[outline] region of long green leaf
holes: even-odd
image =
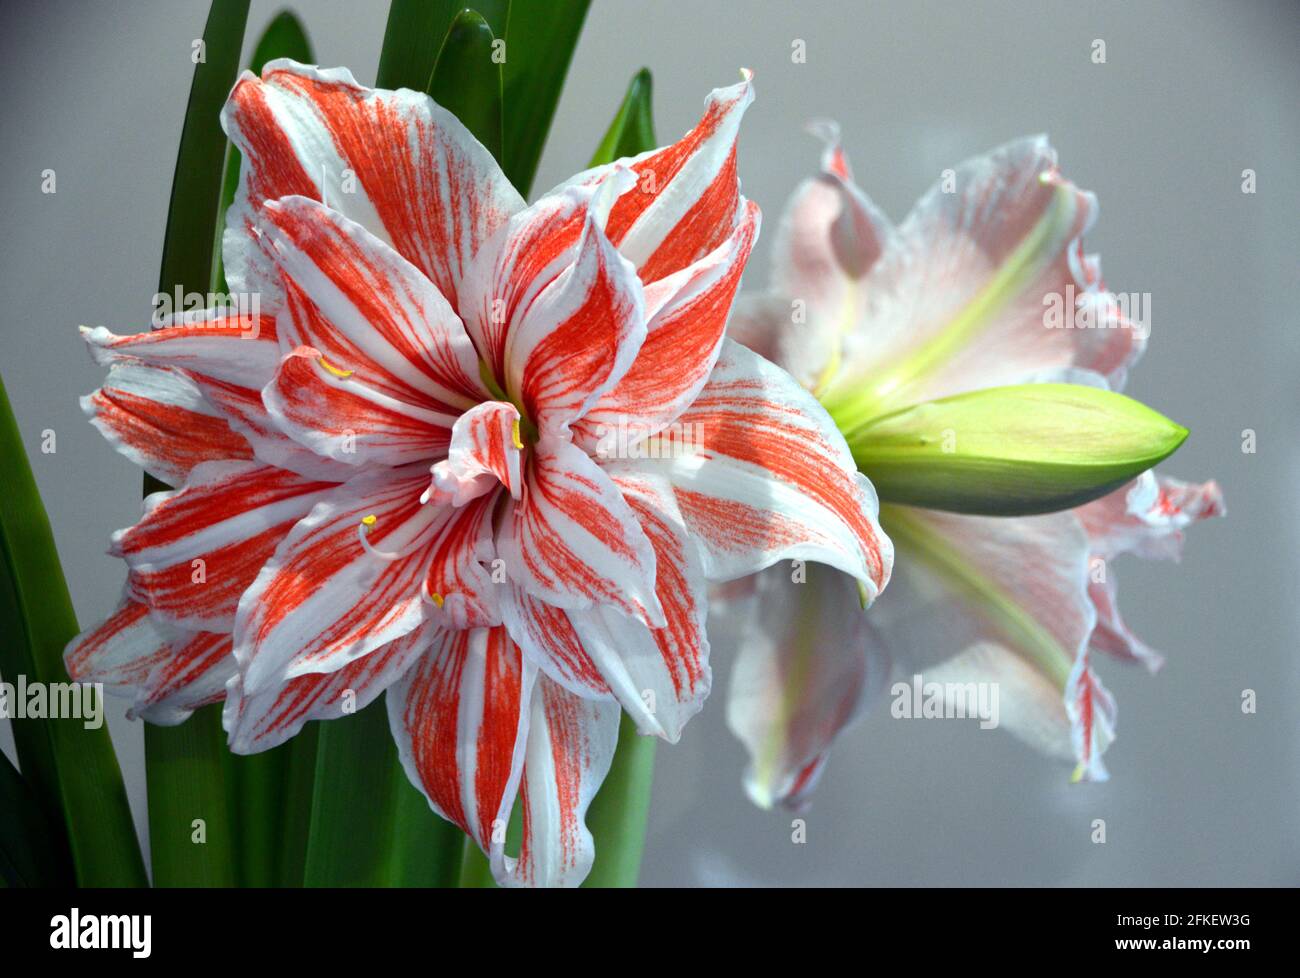
[[[510,0],[481,0],[473,4],[458,0],[394,0],[390,5],[375,86],[386,89],[407,88],[416,91],[427,91],[437,58],[452,21],[464,9],[471,6],[486,20],[496,38],[505,36]]]
[[[11,723],[20,766],[42,812],[71,855],[78,883],[89,886],[140,886],[147,882],[120,772],[106,728],[88,729],[82,719],[14,718]],[[70,682],[62,662],[62,651],[79,629],[48,521],[4,387],[0,381],[0,502],[0,624],[5,638],[0,644],[0,674],[9,683],[65,684]]]
[[[491,153],[499,160],[502,153],[502,68],[494,58],[495,36],[488,22],[476,11],[467,9],[460,12],[452,21],[440,50],[427,93],[443,107],[454,113]]]
[[[0,753],[0,877],[8,887],[70,887],[75,879],[62,832],[55,831],[41,809],[34,792],[8,758]]]
[[[145,748],[151,846],[155,886],[231,885],[238,879],[223,758],[225,747],[218,706],[205,708],[180,727],[145,726]],[[213,0],[203,37],[203,59],[196,64],[178,154],[165,233],[159,291],[205,292],[212,283],[217,221],[220,208],[226,141],[218,116],[237,75],[250,0]],[[203,845],[193,842],[195,820],[202,820]],[[157,482],[146,477],[146,492],[161,488]]]
[[[505,33],[506,55],[504,66],[505,102],[505,157],[503,167],[507,176],[524,197],[530,191],[570,64],[589,6],[589,0],[514,0],[510,5],[508,26]]]
[[[634,156],[648,148],[654,148],[655,142],[652,112],[652,77],[648,68],[642,68],[631,80],[622,103],[593,156],[590,167],[625,157]]]

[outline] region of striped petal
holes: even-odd
[[[265,205],[263,228],[269,248],[287,284],[288,314],[278,323],[282,353],[301,345],[315,347],[337,371],[387,396],[428,410],[459,413],[487,395],[479,376],[477,354],[451,304],[422,271],[360,225],[332,209],[304,197],[290,197]]]
[[[286,536],[239,602],[234,629],[234,652],[239,662],[245,695],[254,695],[304,674],[332,672],[415,629],[426,620],[421,593],[437,511],[418,502],[424,479],[418,466],[407,470],[382,470],[361,474],[317,504]]]
[[[102,327],[83,329],[83,337],[96,361],[107,366],[122,356],[133,357],[155,366],[176,367],[247,387],[263,385],[272,375],[280,356],[274,316],[240,310],[209,309],[170,317],[160,326],[148,332],[119,336]]]
[[[611,689],[600,667],[592,658],[575,628],[573,614],[532,596],[517,586],[511,585],[503,596],[500,606],[504,625],[525,656],[533,662],[555,682],[578,695],[590,698],[612,699]],[[634,625],[624,616],[622,620],[629,628]]]
[[[128,590],[135,599],[146,604],[157,619],[188,630],[230,631],[239,599],[288,532],[334,485],[304,480],[294,474],[252,462],[218,461],[197,465],[180,491],[156,493],[146,499],[143,517],[137,524],[114,534],[110,554],[124,558],[129,566]]]
[[[224,695],[226,682],[235,671],[229,635],[206,632],[187,632],[162,624],[150,616],[147,606],[127,597],[105,621],[75,638],[64,651],[64,664],[72,680],[85,683],[101,683],[114,692],[134,700],[129,715],[164,725],[177,725],[202,706],[219,701]]]
[[[1094,552],[1106,559],[1122,553],[1133,553],[1146,559],[1180,559],[1185,528],[1200,520],[1227,515],[1222,494],[1217,482],[1189,483],[1149,471],[1139,476],[1134,482],[1076,510],[1089,536]]]
[[[613,482],[591,458],[569,441],[544,436],[531,453],[520,500],[511,500],[502,518],[496,546],[510,578],[530,594],[561,609],[585,609],[597,604],[608,604],[627,615],[660,627],[665,621],[655,591],[655,560],[653,548],[635,515]]]
[[[754,98],[750,72],[746,71],[740,84],[714,90],[706,99],[704,115],[693,129],[671,145],[579,174],[568,183],[580,184],[603,178],[613,167],[628,166],[636,176],[636,189],[621,196],[611,210],[607,226],[608,237],[635,266],[643,282],[652,283],[692,264],[725,243],[744,213],[736,172],[736,142],[742,117]]]
[[[239,754],[251,754],[270,749],[293,738],[308,721],[336,719],[363,709],[400,678],[433,644],[434,634],[430,625],[414,630],[333,672],[306,674],[252,696],[246,696],[238,673],[230,679],[223,715],[223,724],[228,734],[230,751]]]
[[[515,499],[519,498],[521,491],[520,461],[523,445],[520,439],[520,413],[512,403],[489,401],[478,405],[463,414],[454,422],[446,458],[435,463],[429,497],[459,506],[503,485]]]
[[[733,633],[738,653],[731,674],[727,708],[728,725],[749,751],[750,764],[745,776],[745,790],[756,805],[767,809],[778,803],[797,810],[803,807],[816,783],[834,739],[854,721],[889,678],[890,656],[870,639],[869,617],[860,607],[855,579],[826,567],[776,565],[758,575],[756,592],[750,599],[729,608],[723,625]]]
[[[430,459],[446,452],[455,416],[408,403],[384,393],[353,375],[341,375],[318,350],[303,345],[284,357],[273,380],[263,389],[261,397],[270,418],[279,429],[314,454],[354,467],[370,465],[400,466]]]
[[[496,495],[484,495],[460,507],[440,506],[430,547],[430,560],[422,596],[432,607],[425,607],[428,618],[439,627],[450,629],[489,627],[501,624],[498,594],[506,585],[504,577],[494,579],[496,557],[493,521],[498,501]]]
[[[644,735],[657,735],[675,744],[688,720],[702,709],[712,682],[705,622],[708,612],[707,586],[698,549],[675,502],[671,488],[662,477],[639,471],[629,464],[612,468],[609,473],[629,504],[654,548],[656,563],[656,592],[667,621],[662,628],[649,628],[605,606],[569,613],[578,637],[608,687]]]
[[[575,887],[589,874],[595,857],[594,841],[585,823],[585,813],[611,766],[618,738],[619,712],[617,704],[581,698],[541,675],[533,688],[523,771],[519,787],[519,801],[522,812],[523,834],[518,858],[507,856],[501,843],[492,852],[493,871],[499,883],[506,886]]]
[[[236,239],[247,236],[249,226],[256,226],[263,201],[295,194],[319,199],[366,227],[419,269],[455,306],[460,282],[470,258],[499,225],[524,204],[489,153],[454,116],[420,92],[371,90],[360,86],[346,69],[321,69],[277,59],[265,65],[260,80],[247,72],[239,79],[222,114],[223,126],[245,157],[240,194],[227,222]]]
[[[390,726],[406,774],[440,816],[460,827],[486,852],[504,844],[505,831],[521,773],[530,702],[535,675],[503,628],[436,631],[432,647],[389,689],[386,700]]]
[[[677,503],[690,531],[702,543],[705,572],[711,580],[727,580],[755,572],[781,559],[807,559],[826,563],[859,578],[864,603],[869,603],[889,581],[893,548],[877,522],[878,503],[870,484],[858,474],[844,440],[816,401],[784,372],[733,341],[727,340],[708,384],[678,421],[696,434],[691,454],[656,463],[674,487]]]
[[[760,217],[757,206],[745,201],[742,220],[723,243],[699,261],[652,284],[646,291],[648,323],[646,337],[631,368],[613,388],[607,391],[575,426],[575,438],[589,450],[609,458],[608,440],[614,434],[616,448],[623,451],[668,427],[696,397],[709,378],[720,351],[727,317],[759,229]]]
[[[171,485],[181,484],[195,466],[203,462],[220,459],[250,459],[253,453],[248,443],[205,398],[194,382],[179,370],[149,365],[138,360],[126,359],[113,363],[102,387],[81,400],[81,407],[92,423],[119,452],[160,480]]]

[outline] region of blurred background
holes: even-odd
[[[1150,347],[1127,392],[1191,428],[1191,438],[1164,471],[1188,479],[1219,479],[1230,516],[1194,528],[1180,566],[1121,558],[1122,608],[1131,627],[1169,659],[1158,677],[1107,659],[1099,669],[1119,703],[1118,739],[1108,754],[1109,784],[1069,785],[1069,770],[1038,756],[1001,731],[980,731],[975,721],[909,723],[879,708],[840,741],[806,819],[806,843],[794,844],[790,814],[754,810],[739,788],[745,753],[725,728],[726,656],[715,657],[715,696],[675,747],[659,747],[644,885],[1294,885],[1300,882],[1300,670],[1297,666],[1297,444],[1300,236],[1300,8],[1294,2],[998,3],[594,0],[535,186],[546,189],[584,166],[637,67],[653,69],[659,141],[672,141],[696,121],[705,94],[753,67],[759,96],[743,125],[739,164],[745,192],[766,211],[766,230],[745,279],[749,290],[765,285],[772,230],[787,195],[817,164],[818,146],[802,129],[811,116],[838,118],[859,182],[896,222],[943,169],[1022,134],[1048,132],[1067,176],[1098,195],[1102,211],[1087,248],[1101,253],[1111,289],[1152,294]],[[0,256],[0,367],[23,432],[82,624],[95,622],[116,605],[124,569],[104,553],[110,532],[138,517],[141,474],[86,424],[76,400],[100,381],[75,331],[79,323],[135,332],[149,322],[175,156],[207,0],[45,2],[0,7]],[[362,83],[372,84],[388,4],[379,0],[307,0],[298,5],[322,65],[348,65]],[[139,823],[145,807],[141,728],[110,698],[110,724]],[[279,4],[254,0],[244,57]],[[57,194],[41,194],[41,172],[57,171]],[[1242,690],[1256,690],[1258,713],[1241,713]],[[57,453],[39,452],[44,429],[57,432]],[[1095,818],[1107,821],[1105,845],[1090,840]],[[1256,172],[1257,193],[1241,192],[1245,169]],[[1256,432],[1257,452],[1242,453],[1244,430]],[[1093,63],[1094,40],[1105,41],[1106,63]],[[791,60],[797,41],[805,42],[806,62]],[[13,754],[6,720],[0,747]]]

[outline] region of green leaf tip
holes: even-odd
[[[1109,493],[1171,455],[1189,435],[1187,429],[1131,398],[1100,388],[1066,384],[1028,384],[975,391],[920,404],[875,419],[849,434],[848,441],[858,466],[872,480],[882,501],[980,515],[1032,515],[1072,508]]]
[[[589,164],[593,166],[605,164],[620,158],[637,155],[655,146],[652,103],[653,89],[652,74],[648,68],[643,67],[631,79],[624,98],[609,127],[600,142]]]

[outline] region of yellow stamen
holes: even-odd
[[[521,439],[520,422],[517,418],[513,423],[512,428],[512,439],[514,447],[521,451],[524,447]]]
[[[361,523],[368,527],[375,525],[377,521],[377,518],[373,513],[362,518]]]
[[[429,596],[432,601],[438,608],[442,608],[444,605],[444,597],[438,593],[430,592]]]
[[[342,369],[334,366],[322,355],[316,360],[325,370],[334,376],[344,380],[352,375],[355,371]]]

